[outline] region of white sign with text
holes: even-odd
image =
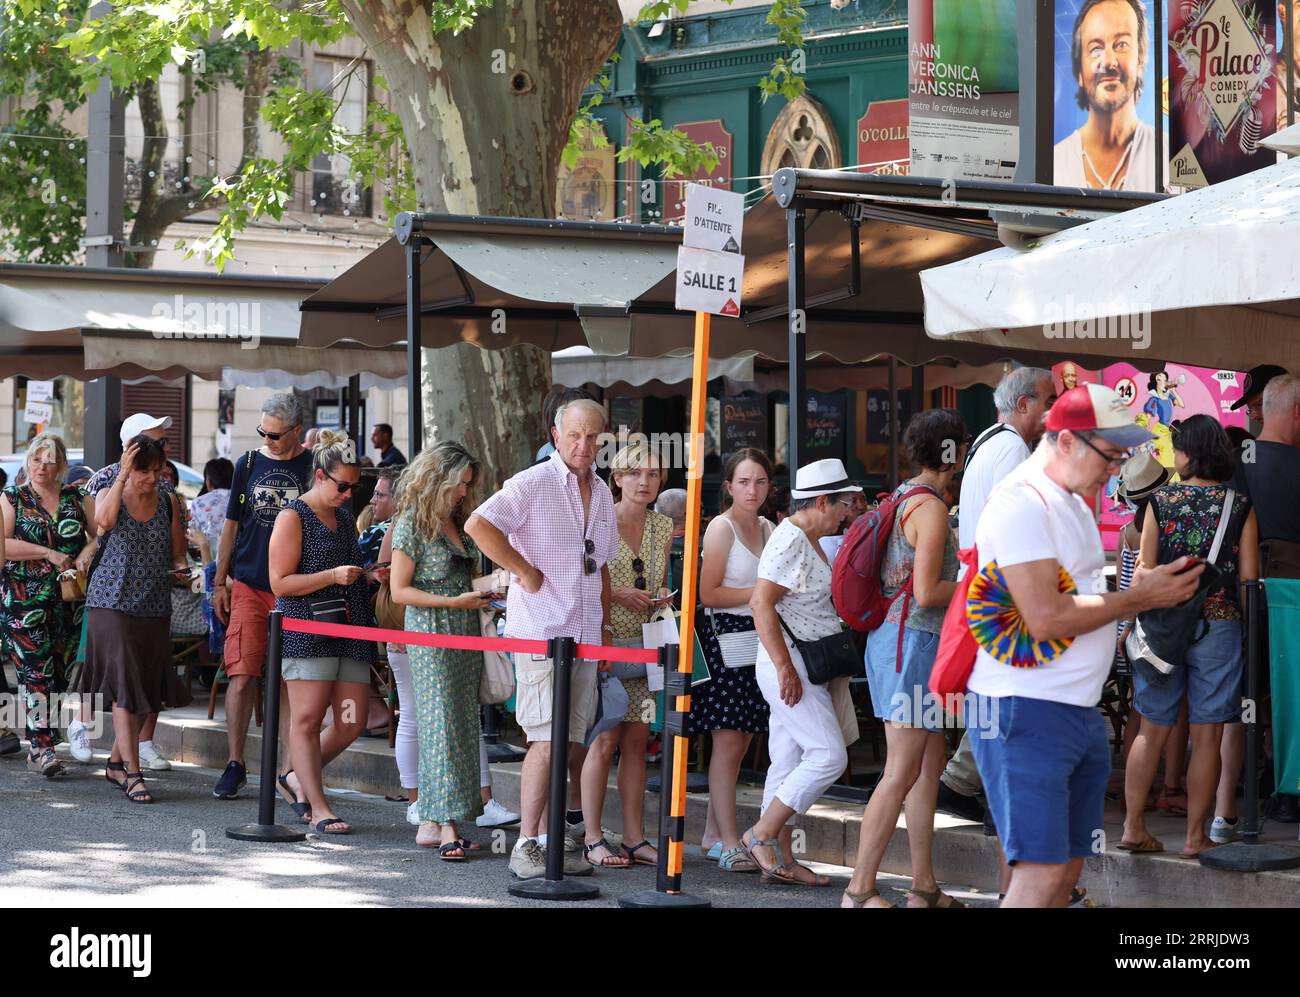
[[[686,247],[737,254],[741,252],[742,231],[744,211],[744,198],[742,194],[699,184],[688,184],[687,189],[683,241]]]
[[[678,251],[675,305],[678,310],[708,312],[714,314],[733,317],[739,317],[744,274],[744,257],[736,254],[698,249],[681,246]]]

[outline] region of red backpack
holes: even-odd
[[[903,612],[906,616],[912,593],[912,579],[910,575],[893,597],[885,597],[881,580],[881,569],[899,505],[913,497],[926,494],[938,497],[938,493],[927,486],[917,486],[902,493],[881,493],[877,506],[859,518],[850,528],[834,561],[832,579],[832,597],[835,608],[844,622],[855,631],[868,632],[877,629],[884,621],[893,602],[901,596],[905,599]]]

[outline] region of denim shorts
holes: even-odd
[[[1189,648],[1186,661],[1175,668],[1162,684],[1156,685],[1144,678],[1142,670],[1134,671],[1134,706],[1143,717],[1160,726],[1172,726],[1176,723],[1184,693],[1188,701],[1190,724],[1214,724],[1240,721],[1242,713],[1242,627],[1238,620],[1209,620],[1209,632]]]
[[[928,683],[938,650],[939,635],[908,627],[904,628],[902,646],[902,668],[897,669],[899,624],[886,622],[868,635],[865,655],[867,675],[874,715],[883,721],[935,731],[944,730],[944,715],[939,699],[929,692]]]
[[[1007,860],[1057,865],[1097,853],[1102,847],[1104,795],[1112,767],[1105,721],[1097,709],[1023,697],[979,697],[977,715],[994,720],[983,729],[970,726],[970,743],[983,784],[988,805]]]

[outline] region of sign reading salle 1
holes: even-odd
[[[739,316],[744,272],[744,258],[740,253],[744,206],[743,195],[698,184],[689,184],[687,190],[683,245],[678,251],[675,305],[679,310],[705,312],[734,317]]]

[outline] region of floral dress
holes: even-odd
[[[609,563],[611,587],[635,587],[638,576],[645,578],[647,592],[653,595],[664,585],[667,578],[667,558],[665,554],[672,536],[672,519],[662,514],[647,510],[638,556],[620,536],[617,555]],[[629,705],[622,721],[633,723],[651,723],[655,719],[657,694],[650,692],[647,678],[620,679],[627,692]],[[642,624],[649,622],[654,610],[636,613],[614,602],[610,604],[610,622],[614,629],[614,639],[619,642],[636,641],[635,646],[642,646]],[[634,562],[642,561],[642,571],[637,573]]]
[[[480,726],[478,694],[482,668],[481,651],[426,647],[412,643],[408,645],[418,734],[418,813],[420,821],[457,822],[473,819],[482,812],[479,757]],[[394,521],[392,549],[405,553],[414,562],[413,586],[424,592],[450,598],[471,591],[471,580],[480,560],[479,550],[461,529],[459,550],[450,543],[442,530],[432,539],[417,534],[412,513],[407,510]],[[480,636],[477,610],[406,606],[405,629],[412,632]]]
[[[50,696],[67,691],[67,671],[77,651],[85,603],[62,601],[58,573],[47,559],[5,562],[6,581],[2,598],[7,652],[26,691],[27,735],[35,751],[53,746],[59,738],[50,725]],[[61,486],[57,513],[52,517],[41,504],[39,495],[28,485],[5,487],[4,493],[15,512],[14,539],[46,547],[75,559],[85,546],[87,526],[83,502],[86,492],[75,486]]]

